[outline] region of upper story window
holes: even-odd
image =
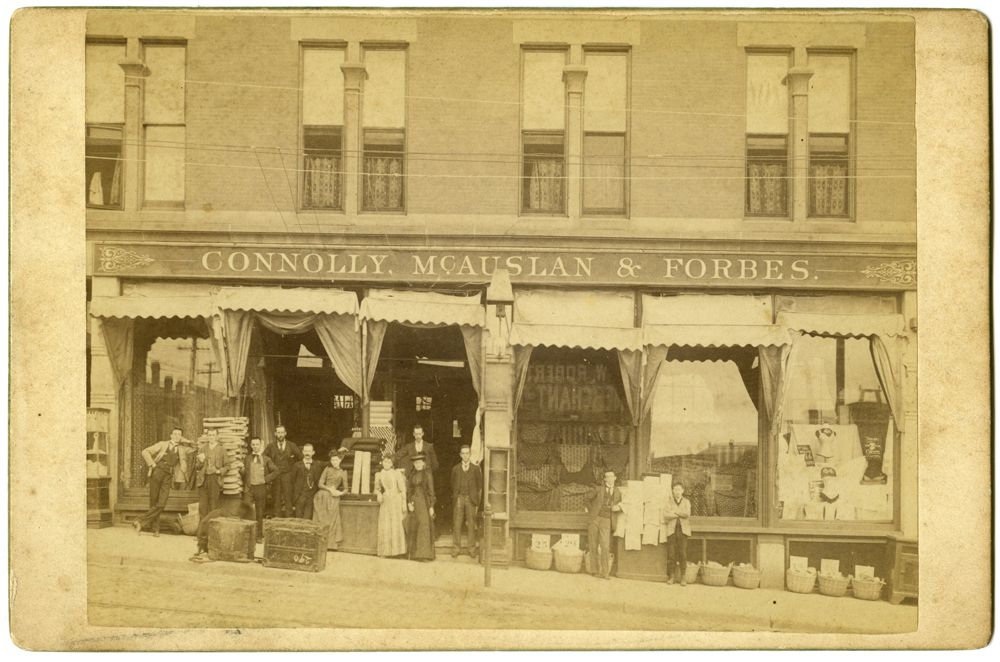
[[[809,52],[809,67],[813,72],[809,85],[808,107],[809,129],[809,217],[848,217],[850,213],[851,186],[850,165],[852,86],[852,58],[849,54]]]
[[[584,96],[583,183],[583,212],[598,214],[624,214],[626,210],[627,189],[626,150],[627,141],[628,57],[626,52],[586,51],[585,58],[587,73]]]
[[[341,48],[307,47],[303,51],[302,143],[303,147],[301,206],[305,209],[343,209],[344,76],[341,67],[345,60],[345,50]]]
[[[85,108],[86,136],[85,191],[87,208],[121,209],[123,196],[123,141],[125,118],[124,92],[125,86],[124,72],[119,65],[126,55],[126,46],[124,42],[95,42],[86,44],[86,91]]]
[[[143,148],[144,171],[143,205],[149,207],[182,207],[185,199],[185,153],[186,147],[185,96],[186,48],[184,44],[152,42],[144,44],[144,60],[148,73],[145,83],[143,110]]]
[[[566,118],[563,73],[566,63],[566,50],[524,50],[522,61],[522,213],[565,213],[566,206],[565,155],[565,126]]]
[[[362,183],[362,211],[405,211],[405,113],[406,51],[401,48],[366,48],[364,54],[364,63],[367,76],[364,85],[362,117],[363,132]]]
[[[747,60],[746,116],[746,173],[745,212],[747,216],[772,217],[788,217],[789,209],[789,99],[786,77],[790,63],[789,53],[748,53]]]

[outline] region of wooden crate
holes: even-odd
[[[328,528],[307,520],[292,518],[275,518],[264,521],[264,565],[270,567],[318,572],[325,568],[327,552],[327,538]]]
[[[221,561],[250,562],[254,560],[256,548],[256,523],[251,520],[225,517],[213,519],[208,526],[208,555],[211,560]]]

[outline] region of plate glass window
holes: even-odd
[[[587,52],[586,57],[587,74],[584,99],[584,121],[583,208],[585,212],[599,214],[625,214],[626,180],[627,82],[627,54],[619,52]]]
[[[363,128],[363,154],[362,165],[363,181],[362,210],[367,211],[404,211],[406,190],[405,135],[405,91],[406,51],[402,49],[370,49],[365,51],[364,60],[367,76],[364,86]]]
[[[788,53],[750,53],[747,58],[746,121],[746,171],[745,212],[747,216],[766,217],[787,217],[789,210],[789,101],[786,80],[789,64]]]
[[[563,80],[566,53],[561,51],[524,51],[523,56],[522,95],[522,211],[528,213],[561,214],[565,212],[565,91]]]
[[[303,52],[303,119],[302,208],[307,209],[343,209],[343,146],[344,80],[341,66],[345,61],[344,50],[337,48],[306,48]]]
[[[124,84],[124,73],[119,64],[125,57],[126,51],[124,43],[87,43],[86,48],[86,93],[85,106],[86,136],[85,191],[87,208],[122,209],[123,174]]]
[[[809,111],[809,216],[814,217],[846,217],[850,215],[851,182],[850,171],[850,143],[852,71],[852,57],[846,54],[822,54],[810,53],[809,64],[814,73],[810,79],[808,103]]]
[[[144,48],[145,63],[149,72],[145,82],[143,117],[144,129],[144,206],[183,207],[185,192],[185,157],[186,153],[185,90],[186,49],[184,45],[172,44],[147,44]]]

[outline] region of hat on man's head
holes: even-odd
[[[423,453],[418,453],[410,457],[410,461],[425,460],[427,456]]]

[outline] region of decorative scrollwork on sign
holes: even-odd
[[[110,272],[130,269],[147,265],[155,261],[152,257],[116,247],[101,247],[99,250],[100,271]]]
[[[861,272],[868,278],[878,278],[879,280],[898,285],[911,285],[916,283],[917,273],[916,266],[916,262],[912,260],[904,260],[878,264],[880,265],[868,267]]]

